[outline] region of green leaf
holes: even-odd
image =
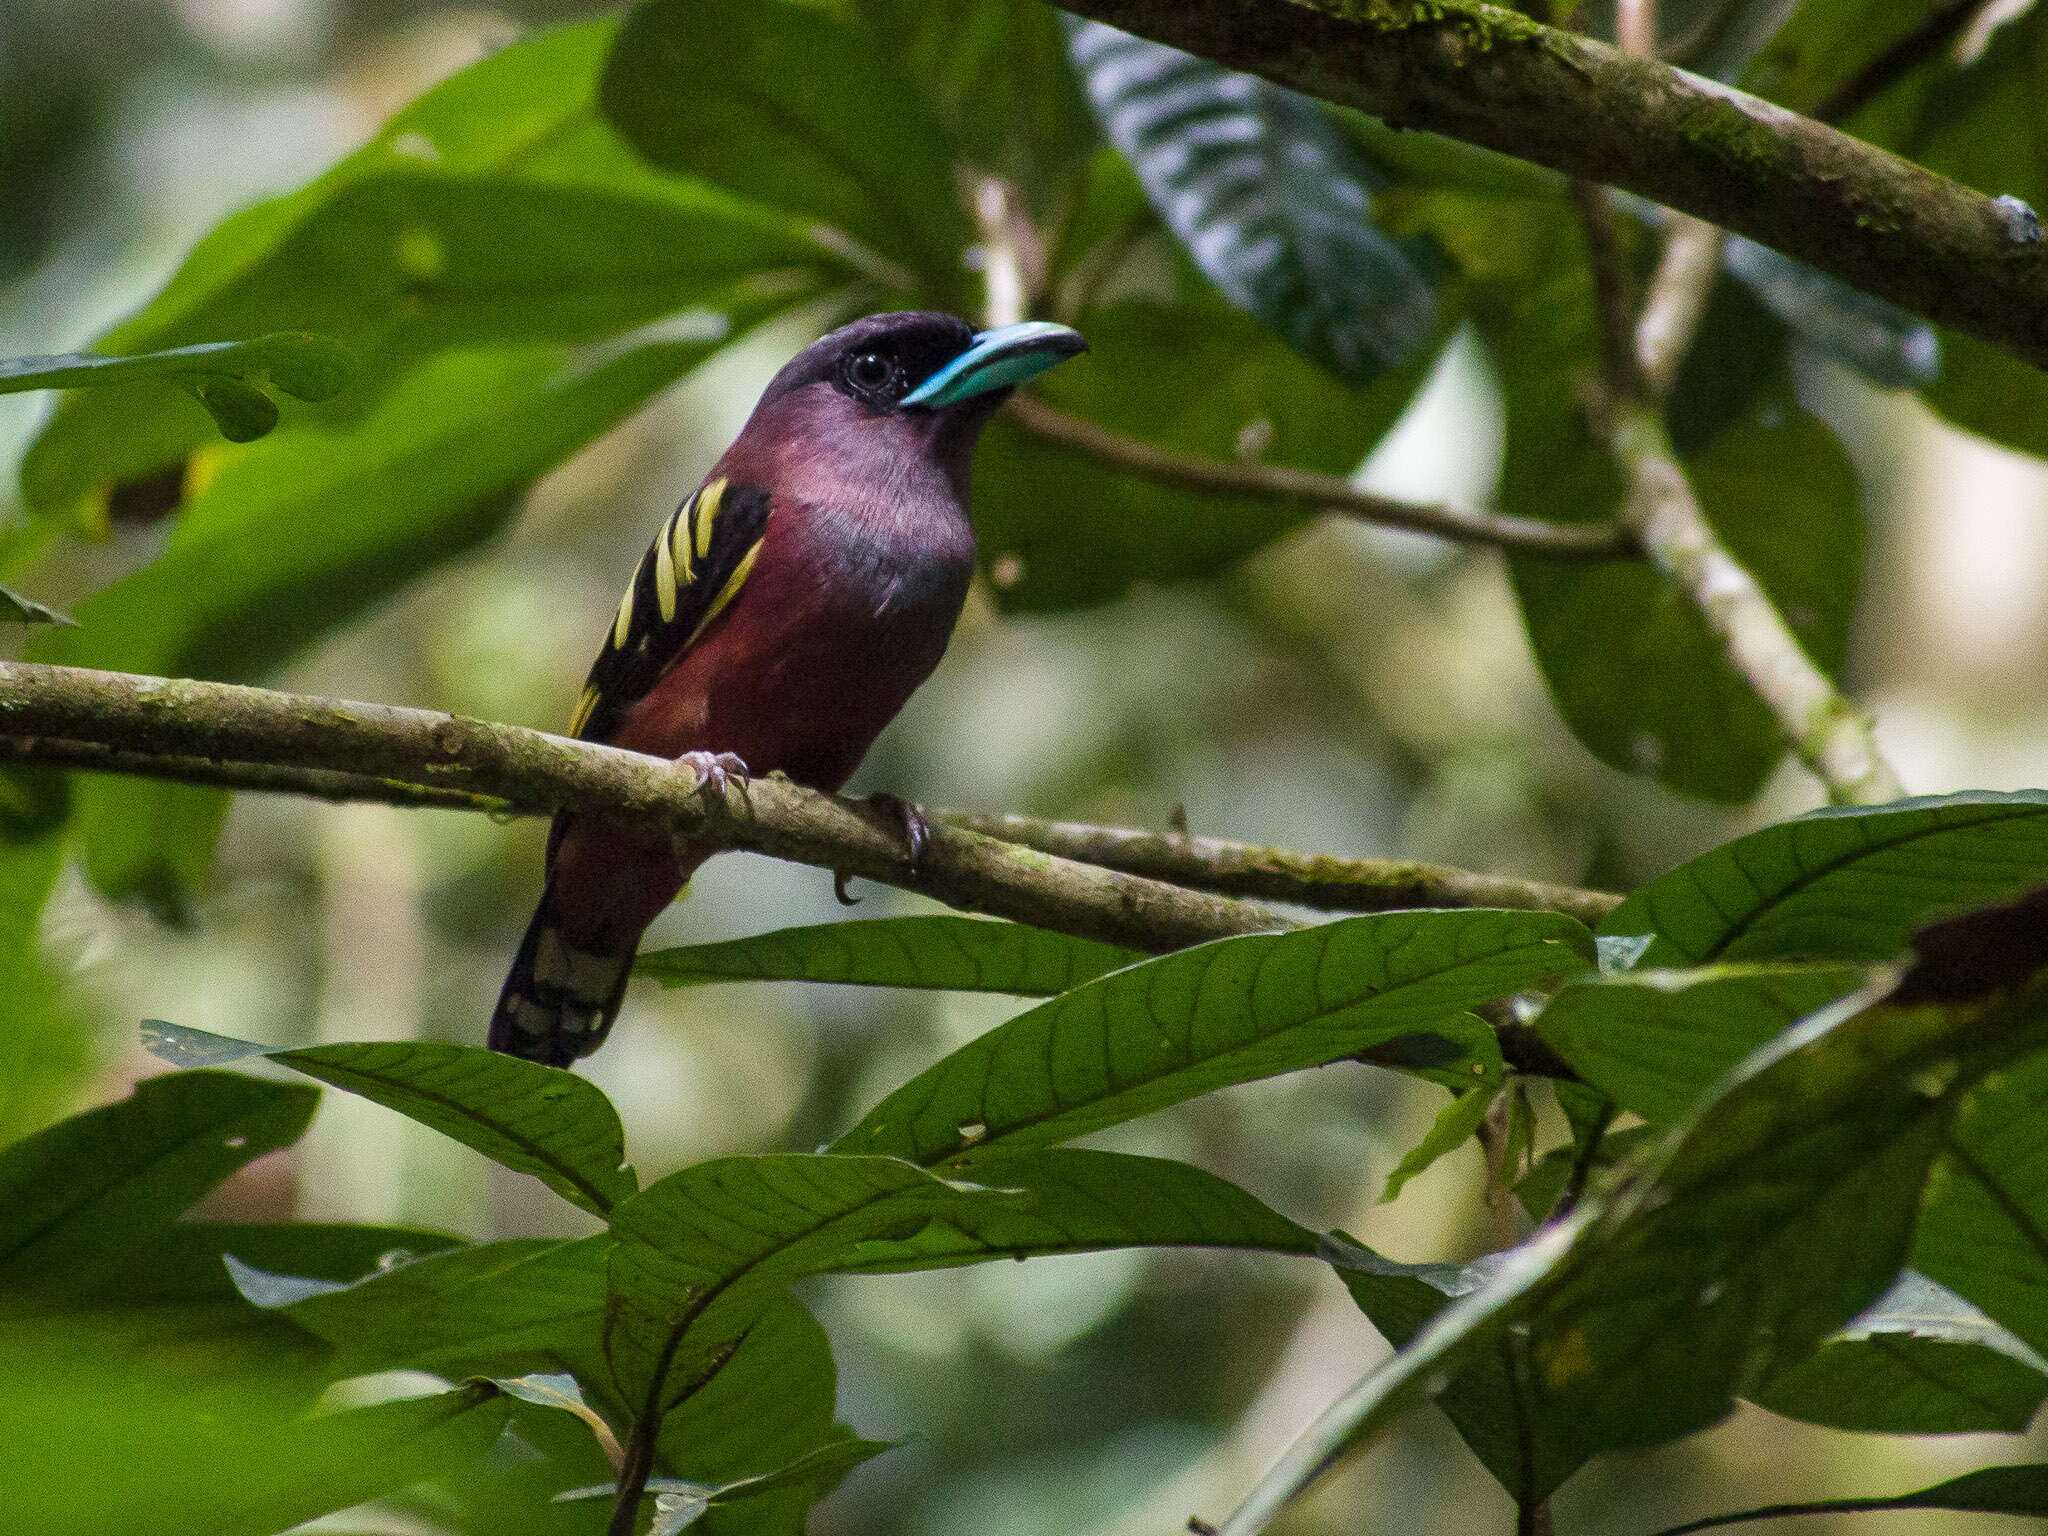
[[[82,627],[34,646],[36,660],[162,675],[253,681],[436,565],[478,544],[506,525],[529,481],[605,431],[716,348],[708,340],[641,345],[587,372],[563,372],[556,348],[447,354],[417,368],[368,416],[355,425],[287,430],[227,458],[180,520],[161,558],[94,594],[80,609]],[[175,917],[207,864],[226,801],[215,791],[94,776],[79,783],[78,810],[88,871],[98,889],[117,899],[141,899]]]
[[[998,175],[1020,187],[1033,209],[1049,209],[1096,144],[1095,126],[1069,66],[1059,13],[1039,0],[955,0],[940,6],[913,0],[859,0],[858,8],[882,46],[920,88],[961,162]]]
[[[207,1071],[143,1080],[129,1099],[70,1118],[0,1152],[0,1289],[18,1292],[63,1291],[122,1272],[146,1268],[164,1233],[185,1209],[243,1165],[296,1139],[309,1123],[318,1095],[312,1089]]]
[[[1179,303],[1132,297],[1077,317],[1092,350],[1083,364],[1050,372],[1032,385],[1035,393],[1062,409],[1153,447],[1237,463],[1250,443],[1270,462],[1348,475],[1407,406],[1436,358],[1432,348],[1362,391],[1350,389],[1291,351],[1255,320],[1230,308],[1189,276]],[[1311,515],[1295,505],[1257,498],[1199,495],[1110,470],[1088,456],[1042,443],[999,416],[985,433],[976,466],[975,511],[982,561],[1003,606],[1019,610],[1061,609],[1113,600],[1141,581],[1172,582],[1213,575],[1300,525]]]
[[[884,1153],[929,1163],[960,1156],[975,1164],[989,1148],[1045,1147],[1225,1086],[1338,1060],[1403,1036],[1430,1032],[1474,1005],[1591,968],[1591,940],[1576,921],[1552,914],[1474,910],[1373,914],[1280,934],[1225,939],[1150,961],[1093,981],[989,1031],[896,1090],[834,1144],[836,1152]]]
[[[1897,306],[1856,289],[1831,276],[1742,237],[1732,235],[1724,248],[1723,264],[1775,314],[1810,343],[1884,388],[1926,385],[1942,373],[1942,349],[1933,326]]]
[[[469,1146],[509,1168],[537,1177],[565,1198],[600,1217],[637,1192],[637,1179],[624,1162],[623,1131],[616,1110],[597,1086],[568,1072],[477,1047],[434,1041],[363,1042],[280,1050],[153,1020],[145,1026],[145,1041],[154,1054],[175,1064],[260,1056],[395,1110]]]
[[[1889,960],[1904,952],[1914,930],[1932,918],[1997,902],[2048,880],[2048,791],[1984,792],[1910,800],[1875,809],[1829,809],[1761,829],[1681,865],[1634,893],[1599,925],[1601,934],[1653,936],[1640,964],[1667,967],[1742,960]]]
[[[56,609],[21,595],[4,586],[0,586],[0,622],[17,622],[26,624],[45,623],[63,626],[75,626],[76,620]]]
[[[1476,1348],[1434,1399],[1490,1473],[1515,1497],[1533,1500],[1547,1497],[1600,1448],[1577,1434],[1573,1421],[1544,1416],[1535,1400],[1526,1359],[1517,1357],[1518,1344],[1499,1338],[1491,1348]],[[1491,1255],[1471,1265],[1393,1263],[1363,1249],[1359,1255],[1335,1259],[1339,1275],[1362,1311],[1397,1351],[1406,1350],[1446,1305],[1485,1286],[1500,1268],[1501,1259]]]
[[[834,228],[918,275],[943,300],[962,288],[961,253],[973,237],[955,192],[950,151],[924,104],[873,35],[819,10],[777,0],[760,0],[738,9],[710,0],[646,0],[628,14],[606,66],[600,92],[601,109],[626,140],[655,164]]]
[[[0,1078],[0,1144],[43,1126],[72,1104],[94,1058],[86,1033],[67,1017],[60,977],[40,950],[41,917],[65,862],[66,838],[49,824],[61,820],[65,801],[62,776],[42,773],[0,775],[0,994],[8,1003],[0,1012],[0,1055],[9,1064]]]
[[[369,1225],[302,1223],[254,1224],[180,1220],[155,1236],[146,1268],[119,1276],[114,1290],[124,1302],[190,1302],[234,1299],[240,1294],[227,1261],[269,1274],[287,1275],[320,1285],[350,1284],[393,1265],[462,1246],[458,1239],[430,1231]]]
[[[1363,386],[1414,356],[1438,330],[1434,284],[1410,251],[1372,223],[1372,195],[1384,181],[1317,101],[1093,21],[1070,25],[1070,52],[1107,136],[1132,165],[1151,202],[1209,279],[1232,304],[1256,316],[1298,351],[1353,385]]]
[[[1859,1432],[1907,1433],[2022,1432],[2048,1394],[2048,1363],[1984,1314],[1925,1277],[1908,1270],[1882,1299],[1804,1362],[1775,1377],[1756,1399],[1763,1406],[1788,1417]]]
[[[1518,555],[1510,564],[1530,638],[1560,711],[1581,741],[1611,766],[1656,777],[1670,788],[1706,799],[1736,804],[1752,797],[1784,752],[1784,736],[1774,718],[1732,666],[1692,599],[1643,561],[1562,562]],[[1685,466],[1702,509],[1732,555],[1760,581],[1803,647],[1825,672],[1840,669],[1862,563],[1863,527],[1854,472],[1831,430],[1775,390],[1758,410],[1723,433]],[[1547,487],[1531,483],[1544,466],[1525,462],[1503,485],[1503,507],[1527,516],[1576,521],[1563,498],[1598,476],[1590,468]],[[1553,396],[1538,408],[1576,407],[1558,398],[1554,372],[1539,382],[1541,358],[1498,356],[1514,381],[1509,390],[1511,464],[1517,438],[1512,419],[1533,388]],[[1610,494],[1597,505],[1611,514],[1618,503]],[[1522,343],[1508,336],[1502,350]]]
[[[855,985],[993,992],[1024,996],[1051,996],[1143,958],[1140,953],[1019,924],[949,916],[915,916],[796,927],[729,941],[641,953],[635,970],[673,987],[742,980],[798,980]]]
[[[2007,353],[1971,337],[1945,334],[1943,376],[1921,392],[1924,400],[1952,423],[2016,450],[2048,458],[2048,376]]]
[[[325,408],[286,411],[286,421],[346,422],[372,406],[407,363],[446,347],[598,337],[692,305],[733,303],[736,285],[807,286],[846,268],[783,216],[648,171],[594,114],[595,76],[614,28],[603,23],[568,28],[519,42],[448,81],[398,115],[369,145],[302,189],[233,216],[202,241],[157,299],[99,341],[99,352],[135,354],[292,328],[316,330],[349,347],[361,364],[356,382]],[[110,488],[177,465],[214,435],[205,412],[176,382],[144,381],[67,397],[28,452],[21,471],[29,509],[95,521]]]
[[[975,1184],[952,1182],[896,1158],[837,1154],[788,1154],[720,1159],[675,1173],[617,1209],[612,1222],[620,1243],[612,1259],[606,1349],[617,1392],[630,1403],[683,1396],[696,1372],[715,1367],[718,1348],[742,1336],[765,1300],[799,1277],[824,1272],[888,1272],[1133,1246],[1224,1246],[1314,1254],[1322,1240],[1225,1181],[1183,1163],[1095,1151],[1061,1150],[989,1157],[974,1163]]]
[[[188,1399],[165,1384],[88,1355],[63,1362],[16,1358],[9,1389],[0,1395],[0,1431],[22,1460],[9,1471],[9,1518],[41,1536],[81,1536],[134,1525],[140,1510],[155,1536],[263,1536],[446,1472],[483,1454],[499,1436],[508,1415],[494,1388],[481,1386],[302,1419],[279,1413],[256,1382],[242,1381],[228,1411],[194,1413]]]
[[[1638,970],[1579,979],[1559,990],[1536,1020],[1537,1031],[1590,1084],[1653,1124],[1672,1124],[1684,1118],[1724,1074],[1790,1025],[1869,981],[1868,969],[1838,966],[1735,964],[1691,970]]]
[[[247,442],[272,430],[278,421],[277,406],[256,381],[262,380],[296,398],[313,402],[329,400],[347,385],[353,366],[347,350],[323,337],[302,333],[278,333],[244,342],[215,342],[126,357],[86,354],[18,358],[0,362],[0,394],[39,389],[78,389],[153,380],[173,380],[192,393],[214,418],[222,434],[231,442]]]
[[[1443,1156],[1455,1150],[1474,1135],[1500,1090],[1500,1084],[1487,1084],[1466,1089],[1438,1114],[1425,1138],[1406,1154],[1387,1179],[1381,1203],[1394,1201],[1409,1180],[1427,1169]]]
[[[868,1441],[848,1437],[820,1446],[774,1471],[715,1486],[672,1478],[651,1478],[645,1487],[656,1500],[656,1513],[649,1536],[674,1536],[713,1509],[795,1489],[808,1491],[821,1483],[836,1483],[856,1466],[893,1447],[893,1443]],[[556,1494],[558,1500],[616,1498],[616,1482]]]

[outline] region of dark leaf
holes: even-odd
[[[672,987],[741,980],[801,980],[841,984],[993,992],[1024,996],[1051,996],[1143,958],[1139,953],[1018,924],[948,916],[915,916],[797,927],[735,940],[641,953],[635,969]]]
[[[434,1041],[363,1042],[280,1050],[151,1020],[143,1030],[151,1052],[175,1064],[261,1056],[395,1110],[469,1146],[509,1168],[537,1177],[565,1198],[600,1217],[637,1191],[637,1178],[624,1163],[623,1132],[616,1110],[598,1087],[571,1073],[477,1047]]]
[[[739,9],[709,0],[646,0],[629,13],[605,68],[600,95],[604,115],[651,162],[835,229],[917,274],[940,300],[952,300],[963,284],[962,252],[973,236],[956,194],[949,148],[918,95],[872,33],[788,0],[758,0]]]
[[[1599,925],[1602,934],[1652,936],[1640,964],[1671,967],[1730,960],[1891,960],[1904,952],[1915,929],[1938,917],[2010,898],[2048,879],[2048,791],[1977,793],[1913,800],[1874,809],[1830,809],[1762,829],[1681,865],[1634,893]]]
[[[63,626],[75,626],[76,621],[59,610],[21,595],[0,585],[0,622],[17,622],[26,624],[45,623]]]

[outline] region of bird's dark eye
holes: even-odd
[[[863,391],[879,391],[890,383],[896,371],[893,363],[880,352],[865,352],[852,357],[847,368],[847,376],[850,382]]]

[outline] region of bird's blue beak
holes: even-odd
[[[992,390],[1016,385],[1087,349],[1087,344],[1077,331],[1052,322],[1030,321],[985,331],[974,336],[968,349],[935,372],[901,401],[902,405],[937,409],[950,406]]]

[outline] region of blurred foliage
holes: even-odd
[[[1595,933],[1547,913],[1400,911],[1158,956],[896,904],[843,923],[808,870],[720,859],[640,968],[663,983],[582,1079],[472,1047],[538,866],[538,831],[461,817],[259,803],[174,784],[7,769],[0,785],[0,1308],[12,1514],[33,1530],[267,1531],[364,1503],[433,1532],[602,1531],[622,1445],[654,1473],[642,1527],[752,1533],[1153,1530],[1245,1492],[1307,1400],[1337,1404],[1228,1529],[1500,1528],[1554,1492],[1561,1531],[1613,1531],[1812,1485],[1781,1443],[1896,1488],[1940,1477],[1893,1442],[1800,1439],[1790,1420],[1870,1435],[2020,1434],[2048,1395],[2048,1208],[2044,793],[1976,793],[1792,817],[1781,733],[1678,588],[1639,561],[1486,560],[1315,522],[1293,502],[1182,491],[995,421],[976,465],[984,579],[951,661],[876,754],[878,783],[1072,817],[1158,821],[1178,802],[1213,831],[1456,859],[1631,891]],[[505,718],[557,721],[655,512],[693,485],[777,362],[848,313],[913,304],[974,312],[992,268],[1013,257],[1026,308],[1082,328],[1093,353],[1036,388],[1094,425],[1193,460],[1390,479],[1423,442],[1439,496],[1560,523],[1610,520],[1621,484],[1583,419],[1597,348],[1585,246],[1561,186],[1519,162],[1365,120],[1021,0],[654,0],[590,20],[524,4],[525,32],[382,0],[122,1],[93,29],[26,0],[0,8],[1,328],[0,392],[61,391],[28,440],[0,539],[0,577],[78,616],[22,641],[33,659],[409,699]],[[1863,682],[1893,664],[1858,599],[1898,607],[1894,436],[1918,401],[2011,449],[2048,455],[2048,382],[1766,251],[1734,244],[1666,419],[1706,513],[1824,670]],[[2048,12],[2019,6],[1873,83],[1845,125],[1988,193],[2048,202]],[[1931,0],[1811,0],[1730,10],[1711,67],[1797,109],[1823,105],[1938,13]],[[265,141],[219,103],[315,98],[360,123],[296,130],[334,164],[251,174],[209,199],[166,170],[164,103],[210,102],[197,162],[234,164]],[[2014,1464],[1858,1508],[2041,1513],[2041,1467]],[[1400,1424],[1372,1474],[1296,1500],[1329,1457]],[[141,1013],[178,1074],[142,1079],[128,1041]],[[1658,244],[1648,215],[1622,230],[1637,280]],[[4,587],[0,622],[63,617]],[[165,185],[124,212],[123,177]]]

